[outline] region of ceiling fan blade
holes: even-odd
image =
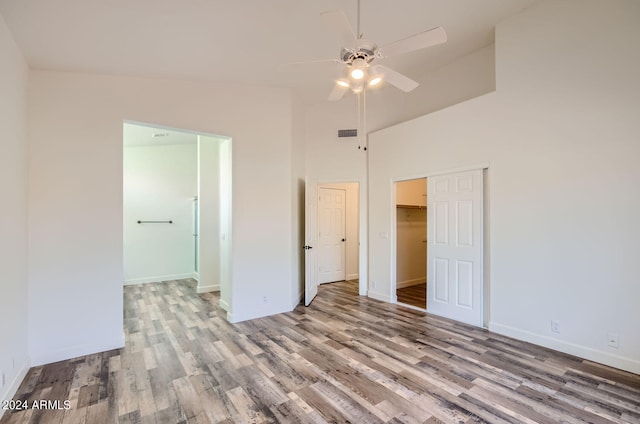
[[[438,27],[416,34],[381,47],[379,50],[384,57],[389,57],[425,48],[444,43],[447,41],[447,35],[445,31],[442,27]]]
[[[321,15],[327,27],[338,36],[341,43],[342,43],[342,47],[353,48],[357,45],[357,40],[352,28],[346,16],[343,11],[337,10],[339,11],[331,11],[323,12]]]
[[[349,89],[348,87],[342,87],[336,84],[335,84],[333,89],[330,94],[328,98],[329,101],[336,101],[340,100]]]
[[[381,74],[386,82],[405,92],[409,92],[416,88],[419,84],[419,83],[411,79],[396,71],[381,65],[377,65],[372,67],[372,71],[377,74]]]

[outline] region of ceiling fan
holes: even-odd
[[[371,40],[364,38],[360,30],[360,0],[357,0],[357,25],[355,34],[343,10],[329,11],[321,14],[326,25],[339,37],[342,44],[339,59],[334,59],[329,61],[343,64],[345,69],[343,76],[335,81],[335,85],[328,98],[331,101],[336,101],[341,99],[347,91],[351,90],[355,93],[360,93],[367,87],[376,87],[385,82],[405,92],[415,89],[419,84],[415,81],[396,71],[380,64],[375,64],[377,60],[414,51],[441,44],[447,41],[446,31],[441,27],[433,28],[380,47]]]

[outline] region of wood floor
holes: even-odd
[[[406,304],[420,308],[426,309],[426,283],[423,283],[402,288],[399,288],[396,290],[397,300],[400,303]]]
[[[395,423],[640,423],[640,376],[627,373],[392,304],[383,303],[357,295],[357,282],[321,285],[316,301],[309,307],[299,306],[293,312],[233,325],[224,320],[215,294],[196,295],[194,282],[171,282],[125,287],[125,348],[31,369],[15,398],[21,400],[70,400],[70,409],[6,412],[0,423]]]

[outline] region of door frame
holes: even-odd
[[[483,327],[488,328],[490,312],[489,306],[490,280],[490,265],[489,260],[490,256],[489,229],[489,173],[490,163],[481,163],[479,164],[462,167],[438,170],[405,176],[393,177],[390,182],[391,186],[391,195],[390,214],[391,218],[390,229],[391,249],[390,262],[391,266],[390,273],[390,297],[391,303],[398,304],[397,299],[397,221],[396,194],[396,183],[399,182],[417,179],[425,178],[470,171],[479,170],[483,170],[483,267],[483,288],[482,292],[483,314]],[[410,308],[425,311],[424,309],[409,306]],[[427,304],[426,312],[429,312]]]
[[[220,141],[226,152],[224,159],[221,157],[217,165],[221,174],[220,176],[221,188],[219,200],[225,200],[219,202],[219,214],[218,225],[221,233],[225,237],[220,237],[219,246],[219,257],[220,261],[217,280],[219,285],[218,289],[209,287],[201,288],[199,285],[201,280],[198,272],[193,274],[197,277],[198,285],[196,289],[199,293],[219,290],[220,294],[219,304],[227,313],[227,319],[231,322],[231,299],[233,287],[232,278],[232,260],[231,247],[233,238],[232,229],[232,195],[232,163],[234,144],[231,136],[181,128],[161,124],[127,119],[122,119],[121,128],[126,124],[154,128],[167,131],[184,133],[216,139]],[[198,225],[202,223],[203,215],[198,209]],[[201,239],[197,237],[199,256]],[[121,165],[124,160],[124,149],[121,155]],[[124,268],[124,248],[122,254],[122,265]],[[124,210],[124,201],[121,205],[121,216]],[[199,269],[201,264],[201,258],[197,258]],[[198,208],[202,204],[198,199]]]
[[[317,190],[321,185],[342,184],[346,184],[353,183],[358,184],[358,222],[359,252],[358,257],[359,295],[363,296],[367,296],[368,286],[368,226],[367,213],[368,209],[366,180],[358,178],[333,178],[307,177],[305,180],[310,184],[314,184]],[[305,205],[307,204],[305,199]]]

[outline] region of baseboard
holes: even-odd
[[[380,293],[369,290],[367,294],[368,297],[381,301],[389,303],[393,303],[391,297],[387,294]]]
[[[197,291],[198,294],[203,293],[211,292],[220,291],[220,285],[218,284],[212,284],[214,285],[204,286],[198,286],[196,291]]]
[[[426,282],[426,278],[421,278],[402,281],[396,283],[396,288],[404,288],[416,285],[423,284]]]
[[[31,367],[29,357],[27,357],[16,373],[12,380],[4,388],[0,393],[0,401],[3,406],[5,401],[9,401],[13,399],[26,375]],[[6,410],[0,406],[0,419]]]
[[[98,343],[72,346],[54,351],[50,351],[43,353],[31,353],[32,366],[38,366],[88,355],[120,348],[124,347],[125,343],[124,331],[121,336],[115,340],[105,341]]]
[[[230,323],[237,323],[254,319],[275,315],[283,313],[291,312],[293,310],[287,305],[267,310],[266,309],[260,310],[256,310],[248,311],[248,313],[239,313],[235,312],[233,316],[228,312],[227,316]]]
[[[517,339],[569,354],[592,361],[633,373],[640,374],[640,361],[589,347],[568,342],[554,338],[534,333],[498,323],[490,322],[489,327],[490,331]]]
[[[225,300],[221,299],[220,298],[219,305],[223,310],[224,310],[228,312],[230,311],[230,305]]]
[[[166,281],[180,280],[185,279],[189,279],[193,278],[197,280],[197,273],[186,273],[184,274],[168,275],[164,275],[148,277],[129,279],[124,281],[124,285],[134,285],[141,284],[154,283]]]
[[[398,303],[396,302],[398,306],[405,308],[414,310],[426,313],[426,309],[424,308],[417,307],[409,304],[402,303]]]
[[[353,274],[350,274],[346,275],[346,280],[348,281],[355,280],[359,280],[359,274],[357,273]]]

